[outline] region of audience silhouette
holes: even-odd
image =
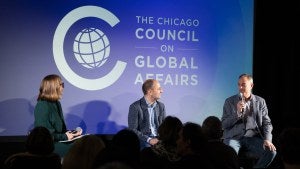
[[[238,169],[240,168],[238,155],[234,149],[222,142],[223,133],[221,120],[215,116],[209,116],[203,121],[202,125],[192,122],[187,122],[183,124],[180,119],[174,116],[167,116],[158,128],[158,143],[141,150],[139,138],[135,132],[128,128],[122,129],[113,136],[111,140],[104,142],[101,137],[94,135],[87,135],[75,141],[70,149],[63,159],[54,152],[54,142],[53,137],[47,128],[39,126],[30,131],[25,143],[26,152],[22,152],[13,154],[6,159],[4,163],[4,169],[17,169],[21,168],[40,169],[104,169],[192,169],[196,168],[209,169]],[[283,130],[279,137],[279,155],[282,161],[282,168],[287,169],[291,169],[300,168],[300,158],[296,154],[300,153],[300,128],[288,128]]]
[[[81,138],[75,141],[65,156],[64,156],[62,164],[62,169],[92,169],[94,161],[98,153],[104,149],[105,148],[105,144],[103,140],[99,137],[95,135],[86,135]]]
[[[125,164],[134,169],[140,169],[140,142],[138,137],[136,133],[135,133],[131,130],[127,128],[125,128],[116,133],[113,137],[110,143],[106,146],[104,150],[100,152],[94,162],[94,168],[99,168],[99,167],[111,162],[120,162]]]
[[[205,169],[212,169],[213,167],[209,158],[207,155],[207,151],[209,151],[207,148],[207,140],[202,131],[202,129],[200,125],[192,122],[188,122],[184,124],[182,128],[179,132],[179,136],[176,142],[177,144],[177,152],[180,156],[181,158],[177,161],[172,163],[168,166],[165,167],[165,169],[200,169],[198,168]]]
[[[5,169],[18,169],[22,168],[39,169],[43,168],[44,169],[61,169],[61,159],[59,155],[55,153],[54,152],[54,141],[51,134],[47,128],[39,126],[32,129],[29,134],[26,140],[25,146],[26,150],[26,152],[17,153],[10,156],[6,159],[4,166]]]
[[[202,126],[203,133],[205,134],[208,140],[208,146],[209,150],[207,154],[212,161],[212,165],[213,164],[215,168],[226,169],[239,169],[239,165],[238,156],[234,149],[231,147],[222,142],[223,131],[222,128],[222,123],[220,119],[218,117],[214,116],[209,116],[203,121]]]
[[[176,140],[178,136],[178,132],[179,132],[183,125],[179,118],[172,116],[167,116],[163,121],[161,125],[158,128],[158,139],[159,139],[158,143],[150,147],[147,147],[142,150],[141,151],[141,162],[142,168],[147,169],[158,169],[163,168],[170,162],[176,161],[179,160],[179,157],[176,150]]]

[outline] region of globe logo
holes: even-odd
[[[83,66],[87,68],[92,69],[99,67],[101,67],[107,60],[109,56],[110,52],[110,45],[109,41],[107,37],[103,32],[98,29],[94,28],[86,28],[79,32],[76,37],[73,44],[73,50],[76,60]]]

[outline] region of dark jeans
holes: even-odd
[[[151,147],[151,145],[147,142],[140,140],[140,150],[141,150],[147,147]]]
[[[257,162],[253,167],[254,168],[267,168],[271,163],[274,159],[277,153],[276,151],[269,151],[268,149],[264,149],[263,146],[263,139],[262,139],[259,137],[242,137],[242,138],[238,140],[234,139],[226,139],[225,138],[224,143],[232,147],[238,153],[241,148],[245,149],[244,150],[244,151],[248,151],[249,153],[253,154],[258,157],[258,161]]]

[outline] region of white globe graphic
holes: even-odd
[[[98,29],[94,28],[86,28],[77,34],[73,44],[73,50],[75,57],[79,63],[83,66],[87,68],[92,69],[99,67],[100,67],[106,62],[108,57],[109,57],[110,51],[110,45],[109,41],[107,37],[103,32]]]

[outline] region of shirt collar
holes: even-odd
[[[155,101],[152,105],[148,102],[146,98],[145,99],[146,103],[148,107],[149,108],[153,108],[157,105],[157,101]]]

